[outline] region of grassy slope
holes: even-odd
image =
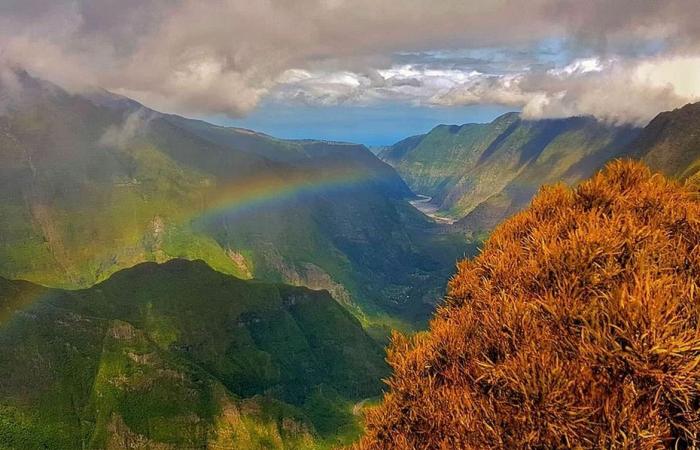
[[[4,311],[19,310],[0,325],[0,440],[6,448],[79,448],[83,445],[100,448],[120,448],[137,443],[144,445],[170,444],[178,448],[223,444],[239,448],[317,448],[350,441],[359,431],[358,418],[352,414],[352,403],[378,394],[386,371],[382,350],[364,331],[357,320],[325,293],[301,288],[240,280],[213,271],[203,263],[175,260],[162,265],[148,263],[118,273],[96,287],[79,291],[53,291],[22,282],[1,281],[0,303]]]
[[[630,154],[641,159],[652,168],[674,178],[687,179],[700,172],[700,136],[697,131],[700,126],[700,103],[694,103],[675,110],[661,113],[646,126],[640,135],[629,147]]]
[[[476,165],[480,156],[497,136],[507,130],[514,120],[515,115],[505,115],[490,126],[486,124],[468,124],[461,126],[439,125],[426,135],[409,138],[394,145],[381,154],[381,157],[395,167],[413,190],[439,199],[457,183],[466,169]]]

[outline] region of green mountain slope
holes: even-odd
[[[378,394],[387,369],[380,346],[364,332],[360,323],[324,291],[237,279],[214,271],[202,262],[174,260],[161,265],[148,262],[120,272],[92,288],[75,291],[50,290],[29,283],[0,280],[0,307],[3,312],[0,339],[0,448],[26,449],[125,448],[317,448],[350,441],[360,430],[352,409],[353,403]]]
[[[617,156],[638,133],[636,128],[610,126],[587,117],[545,120],[524,120],[516,113],[508,113],[487,124],[469,124],[461,126],[439,126],[426,135],[409,138],[385,150],[380,156],[396,168],[415,192],[431,196],[443,214],[462,219],[458,225],[471,231],[489,230],[506,217],[526,206],[540,185],[560,181],[574,183],[589,176],[606,161]]]
[[[497,138],[507,132],[518,119],[516,113],[503,115],[490,124],[468,124],[460,126],[440,125],[425,135],[411,137],[398,143],[381,153],[381,158],[393,165],[414,191],[434,198],[436,202],[442,203],[447,195],[459,182],[463,175],[478,164],[481,156]]]
[[[425,319],[440,294],[456,260],[466,251],[463,243],[423,217],[403,200],[412,194],[396,173],[362,146],[314,141],[285,141],[249,131],[221,127],[151,111],[130,100],[104,92],[76,95],[21,73],[21,90],[0,113],[0,275],[13,279],[24,279],[55,287],[87,287],[122,269],[144,261],[165,261],[171,258],[202,259],[217,270],[244,278],[255,278],[325,289],[370,325],[388,321],[390,316],[411,322]]]
[[[672,177],[684,179],[692,177],[700,172],[700,103],[694,103],[675,110],[661,113],[657,116],[643,129],[638,138],[631,143],[628,149],[630,155],[640,158],[652,168]]]

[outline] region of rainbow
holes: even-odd
[[[207,198],[205,209],[197,214],[198,218],[212,217],[224,214],[228,216],[243,214],[254,209],[270,205],[281,204],[300,196],[317,194],[334,190],[340,190],[355,187],[374,180],[379,180],[380,176],[375,172],[350,168],[336,169],[330,169],[326,168],[312,174],[306,173],[290,173],[283,177],[278,174],[262,176],[252,176],[241,180],[237,180],[222,186],[216,186],[211,197]]]
[[[326,168],[312,173],[297,171],[281,174],[254,175],[222,185],[214,184],[207,189],[204,199],[204,207],[181,218],[187,221],[222,215],[242,215],[259,207],[284,203],[304,195],[312,195],[357,187],[369,182],[382,180],[382,176],[376,172],[351,168],[333,169]],[[23,309],[52,295],[54,291],[37,285],[10,308],[0,309],[0,326],[4,325],[14,314],[16,310]]]
[[[8,297],[9,304],[3,305],[3,308],[0,308],[0,326],[4,325],[17,315],[18,311],[24,311],[36,302],[50,298],[55,291],[33,283],[31,284],[22,280],[15,280],[10,282],[23,288],[16,291],[17,295]],[[11,283],[7,281],[0,280],[0,288],[5,288],[4,283]]]

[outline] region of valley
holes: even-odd
[[[700,449],[700,2],[696,0],[637,1],[489,0],[0,0],[0,450],[683,450]]]
[[[240,448],[323,449],[352,444],[362,433],[365,409],[381,398],[389,372],[384,351],[394,330],[410,334],[423,330],[443,297],[458,260],[474,257],[494,227],[527,206],[543,184],[578,184],[615,158],[635,158],[676,179],[698,182],[700,151],[692,131],[700,125],[697,104],[661,114],[645,128],[609,125],[588,117],[526,121],[514,112],[500,117],[489,124],[441,125],[426,135],[411,137],[374,155],[363,145],[311,140],[294,141],[157,112],[127,98],[103,91],[75,94],[21,72],[22,94],[0,117],[0,376],[0,436],[12,448]]]
[[[104,92],[76,95],[22,73],[22,95],[0,119],[0,212],[5,219],[0,224],[0,275],[61,288],[86,288],[120,270],[145,261],[164,262],[173,258],[202,259],[214,269],[234,276],[303,285],[328,290],[382,340],[392,327],[408,329],[425,322],[442,293],[457,258],[474,251],[455,233],[450,233],[413,209],[406,200],[413,195],[395,171],[361,145],[315,141],[286,141],[246,130],[222,127],[150,110],[131,100]]]
[[[12,448],[258,448],[321,449],[350,444],[361,434],[365,404],[380,397],[388,371],[383,350],[393,330],[409,332],[422,329],[441,298],[458,259],[477,250],[462,234],[423,214],[408,202],[415,196],[395,171],[361,145],[309,140],[287,141],[245,129],[229,128],[157,112],[127,98],[102,91],[75,94],[19,71],[19,92],[0,114],[0,343],[0,441]]]
[[[607,162],[617,158],[641,159],[653,169],[682,180],[694,178],[699,171],[700,146],[696,140],[696,130],[700,123],[699,104],[691,104],[673,111],[661,113],[644,128],[608,125],[587,116],[563,119],[522,120],[517,113],[508,113],[488,124],[440,125],[427,134],[408,138],[382,150],[378,155],[398,171],[413,191],[423,194],[411,203],[429,216],[460,229],[473,239],[481,239],[505,219],[525,208],[541,186],[561,182],[572,186],[591,176]]]

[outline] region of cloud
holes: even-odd
[[[695,77],[700,76],[700,59],[681,57],[656,57],[637,61],[610,61],[598,70],[588,72],[559,75],[530,76],[523,79],[521,87],[528,92],[540,93],[538,97],[523,104],[524,115],[530,117],[563,117],[575,115],[591,115],[613,123],[632,123],[643,126],[659,112],[671,109],[700,100],[700,89],[690,89],[684,85],[683,77],[659,69],[665,67],[686,67],[695,72]]]
[[[551,118],[590,115],[611,123],[629,123],[643,125],[659,112],[700,100],[700,57],[678,56],[657,56],[635,60],[587,58],[573,60],[570,64],[554,68],[492,74],[460,69],[440,69],[419,65],[403,65],[377,71],[379,79],[351,72],[336,73],[300,71],[296,70],[285,72],[279,87],[272,95],[280,100],[325,105],[349,104],[367,105],[385,101],[404,101],[423,105],[454,106],[485,104],[501,105],[521,109],[526,118]]]
[[[649,58],[638,61],[586,59],[576,61],[562,68],[531,72],[510,76],[500,76],[481,78],[459,85],[448,91],[436,94],[432,99],[433,103],[445,105],[459,105],[485,103],[494,103],[522,108],[525,118],[548,118],[590,115],[612,123],[633,123],[642,126],[659,112],[677,107],[690,102],[700,101],[700,57],[663,57]]]
[[[99,140],[99,144],[106,147],[111,147],[119,149],[125,149],[137,138],[142,136],[147,132],[149,124],[157,115],[146,108],[139,108],[126,116],[122,124],[118,126],[113,125],[107,128]]]
[[[700,53],[700,8],[695,0],[586,0],[531,0],[525,9],[519,0],[263,0],[4,0],[0,5],[0,61],[7,66],[20,67],[72,90],[98,86],[133,97],[154,108],[191,114],[224,114],[235,117],[248,113],[265,97],[324,104],[342,102],[357,103],[392,100],[452,104],[486,101],[524,107],[526,111],[553,114],[557,111],[597,111],[605,104],[586,89],[596,87],[596,79],[623,83],[632,79],[640,87],[637,108],[644,111],[660,104],[674,104],[695,94],[691,85],[671,73],[684,56],[691,60]],[[541,61],[535,51],[540,42],[553,39],[564,43],[561,53],[573,60],[584,54],[589,62],[617,56],[625,61],[591,72],[571,66],[572,73],[550,73],[552,61]],[[487,48],[514,49],[505,60],[495,61],[489,52],[460,57],[456,51]],[[641,60],[628,49],[658,43],[663,58]],[[557,90],[539,84],[553,80]],[[619,107],[610,117],[624,117]]]

